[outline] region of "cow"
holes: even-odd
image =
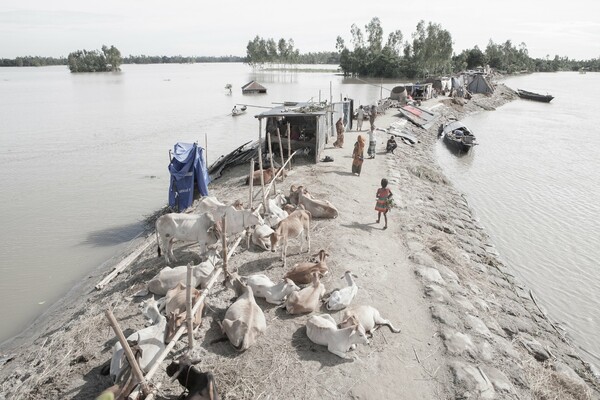
[[[222,217],[225,216],[226,220],[227,234],[236,234],[240,233],[245,229],[257,225],[263,225],[264,222],[258,210],[259,209],[249,210],[239,210],[232,206],[228,206],[221,215],[216,218],[216,224],[222,232],[221,222],[222,224]]]
[[[144,304],[143,314],[152,319],[153,324],[134,333],[127,337],[127,341],[135,341],[142,352],[142,357],[139,362],[140,367],[144,373],[147,373],[165,347],[166,318],[159,312],[157,302],[152,299]],[[129,369],[129,365],[120,342],[116,342],[113,348],[113,355],[110,366],[110,375],[116,383],[119,383]]]
[[[169,343],[182,324],[185,323],[187,315],[187,288],[183,283],[179,283],[179,285],[168,291],[164,299],[165,311],[167,318],[167,326],[165,338],[165,343]],[[205,304],[201,304],[193,317],[193,322],[194,326],[198,326],[201,322],[202,312]],[[192,287],[192,306],[195,306],[202,293],[198,290]]]
[[[309,318],[306,324],[307,335],[311,341],[317,344],[327,346],[328,351],[344,359],[352,359],[346,355],[347,351],[356,347],[356,344],[369,344],[369,340],[366,336],[364,328],[359,325],[355,325],[344,328],[338,329],[335,320],[327,313],[322,315],[314,315]]]
[[[254,296],[264,298],[268,303],[275,304],[280,304],[292,292],[300,290],[290,279],[285,279],[281,282],[275,285],[265,274],[256,274],[243,278],[242,278],[248,286],[252,287]]]
[[[166,368],[167,375],[171,377],[171,381],[177,379],[180,384],[185,387],[188,392],[187,396],[183,397],[183,393],[179,398],[185,400],[219,400],[216,384],[214,377],[211,372],[202,372],[192,365],[200,360],[192,360],[185,356],[181,356],[178,361],[172,361]]]
[[[388,326],[391,331],[395,333],[401,332],[401,330],[394,328],[389,320],[382,318],[378,310],[371,306],[367,305],[360,305],[351,307],[345,310],[340,325],[341,328],[359,324],[360,324],[368,334],[372,337],[374,331],[383,325]]]
[[[344,275],[341,279],[345,278],[347,282],[348,286],[334,291],[329,297],[326,304],[326,308],[330,311],[338,311],[348,307],[351,302],[355,297],[358,290],[358,287],[352,278],[353,274],[349,271],[346,271]]]
[[[255,343],[258,337],[266,331],[266,320],[262,309],[257,305],[254,297],[252,288],[242,283],[239,277],[234,274],[228,278],[228,286],[232,285],[234,289],[239,296],[235,302],[227,309],[224,320],[219,323],[223,332],[228,338],[236,350],[241,352],[246,350]]]
[[[263,181],[265,184],[270,183],[275,175],[279,172],[281,168],[271,170],[271,168],[266,168],[262,170],[263,176]],[[261,170],[255,170],[252,175],[253,185],[261,185],[261,180],[260,178],[261,174]],[[245,185],[249,185],[250,180],[250,176],[246,177]],[[285,170],[281,173],[285,176]]]
[[[210,213],[204,213],[197,215],[174,213],[169,213],[158,218],[156,222],[156,232],[158,248],[158,256],[161,257],[161,244],[165,251],[165,259],[167,264],[171,264],[171,260],[177,261],[174,256],[172,247],[175,240],[198,242],[200,246],[200,254],[206,252],[207,247],[217,243],[220,238],[215,226],[215,221],[213,217]]]
[[[186,283],[187,277],[187,266],[178,266],[173,268],[166,266],[159,273],[148,282],[148,290],[152,293],[163,296],[171,289],[175,288],[179,283]],[[199,264],[192,267],[192,287],[196,287],[205,288],[219,260],[218,254],[212,249],[208,251],[209,256],[207,260]]]
[[[309,284],[312,280],[312,273],[317,272],[321,277],[328,273],[328,268],[324,259],[330,255],[325,250],[321,250],[312,257],[318,257],[319,262],[303,262],[295,264],[290,271],[285,274],[283,278],[289,278],[297,284]]]
[[[300,252],[302,252],[304,238],[308,243],[308,252],[310,252],[310,225],[311,213],[305,210],[296,210],[285,219],[281,221],[275,230],[271,235],[271,251],[275,252],[277,246],[281,241],[282,255],[282,259],[284,263],[284,268],[286,265],[287,249],[289,240],[300,236],[301,243],[300,246]]]
[[[264,225],[259,225],[255,227],[254,231],[252,233],[252,242],[259,247],[265,250],[269,251],[271,246],[270,239],[271,234],[275,231],[271,227],[266,224],[262,224]]]
[[[316,199],[309,195],[305,188],[303,186],[299,186],[296,191],[298,197],[297,204],[305,209],[310,212],[313,218],[328,218],[330,219],[338,217],[339,213],[335,206],[327,200],[322,200]]]
[[[320,281],[318,273],[314,272],[312,284],[298,291],[292,292],[286,299],[284,306],[289,314],[294,314],[309,313],[317,310],[320,304],[320,300],[325,292],[325,287]]]

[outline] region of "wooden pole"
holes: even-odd
[[[223,228],[222,239],[223,262],[223,268],[225,281],[226,280],[228,279],[230,275],[228,269],[228,264],[227,241],[227,230],[226,217],[225,214],[222,218],[222,224]]]
[[[145,243],[144,243],[128,256],[120,262],[115,267],[112,272],[108,275],[100,282],[94,287],[98,290],[104,289],[102,288],[107,284],[116,276],[123,270],[127,267],[145,250],[152,245],[156,243],[156,235],[152,235],[148,238],[147,238]]]
[[[205,160],[206,166],[208,169],[208,158],[207,141],[207,133],[205,133]]]
[[[140,384],[143,394],[146,395],[150,392],[146,381],[140,368],[130,347],[111,310],[106,310],[105,314],[108,319],[110,324],[123,348],[126,356],[131,367],[133,374]]]
[[[186,310],[187,314],[187,319],[188,341],[188,348],[190,352],[192,351],[194,346],[193,323],[193,318],[192,311],[193,307],[192,300],[192,277],[193,267],[190,262],[187,266],[187,275],[186,298],[187,296],[186,302],[187,306]]]
[[[274,165],[274,159],[272,149],[272,145],[271,134],[269,131],[267,134],[268,148],[270,160],[270,165],[272,180],[274,187],[275,192],[276,192],[276,188],[274,176],[275,176]]]
[[[266,211],[266,198],[265,194],[264,177],[263,169],[262,156],[262,119],[260,119],[259,122],[259,138],[258,155],[259,159],[260,177],[262,192],[262,203]]]
[[[288,121],[287,126],[287,134],[288,152],[288,159],[292,158],[291,157],[291,131],[290,124]],[[289,166],[289,167],[290,172],[292,168],[292,164],[290,161]]]
[[[284,167],[285,162],[284,161],[284,155],[282,145],[280,131],[278,127],[277,129],[277,134],[279,145],[280,154],[281,158],[281,169],[285,168]],[[281,176],[282,183],[284,179],[283,173]]]
[[[253,206],[253,184],[254,164],[255,161],[253,157],[250,162],[249,187],[249,204],[248,208],[251,210]]]

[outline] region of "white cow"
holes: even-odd
[[[259,213],[258,209],[252,210],[239,210],[232,206],[228,206],[224,211],[224,213],[216,218],[217,225],[220,226],[222,222],[222,217],[225,215],[228,235],[241,233],[245,229],[257,225],[263,225],[264,221]]]
[[[292,292],[300,290],[300,288],[294,284],[294,282],[289,279],[285,279],[278,284],[274,284],[269,277],[263,274],[255,274],[241,279],[249,286],[252,287],[253,291],[255,297],[265,298],[268,303],[275,304],[279,304]]]
[[[207,247],[218,242],[219,236],[215,228],[215,222],[213,216],[209,213],[204,213],[197,215],[174,213],[169,213],[158,218],[156,222],[156,230],[159,258],[161,254],[161,244],[165,251],[165,259],[168,265],[171,260],[177,261],[173,254],[173,242],[177,240],[193,242],[198,242],[200,246],[200,254],[206,252]]]
[[[306,324],[307,335],[311,341],[317,344],[327,346],[328,351],[342,358],[348,359],[351,358],[346,355],[347,351],[356,347],[356,344],[369,344],[369,341],[362,326],[358,325],[351,326],[346,328],[338,329],[334,319],[328,314],[310,316]]]
[[[271,243],[270,240],[270,235],[275,231],[271,227],[266,224],[262,224],[264,225],[259,225],[255,227],[254,231],[252,233],[252,242],[259,247],[265,250],[269,251]]]
[[[313,280],[312,284],[298,291],[293,292],[286,298],[285,307],[289,314],[294,314],[309,313],[317,310],[320,304],[320,300],[325,292],[325,286],[320,282],[319,275],[316,271],[313,275]]]
[[[143,314],[152,319],[153,324],[134,333],[127,337],[127,341],[136,341],[142,352],[142,356],[139,362],[140,367],[144,373],[147,373],[164,349],[165,345],[166,318],[159,313],[157,302],[153,299],[145,303]],[[130,367],[120,342],[117,341],[113,347],[113,355],[110,366],[110,375],[115,382],[120,382],[124,375]]]
[[[309,195],[305,188],[303,186],[299,186],[296,190],[298,194],[298,206],[303,206],[306,210],[310,212],[313,218],[338,218],[339,213],[335,206],[327,200],[316,199]]]
[[[220,324],[222,330],[226,335],[236,350],[241,351],[247,350],[251,345],[255,343],[259,335],[263,334],[266,329],[266,320],[262,309],[257,305],[254,297],[252,288],[243,284],[239,281],[239,277],[232,277],[235,291],[239,294],[238,299],[227,309],[224,320]]]
[[[352,278],[353,274],[347,270],[342,278],[346,279],[348,286],[337,290],[331,293],[326,305],[326,308],[331,311],[336,311],[341,310],[349,306],[351,302],[357,294],[358,287]]]
[[[373,332],[381,326],[388,326],[391,331],[395,333],[399,333],[402,330],[394,328],[390,321],[381,317],[379,311],[373,307],[368,305],[360,305],[358,306],[353,306],[345,310],[339,327],[346,327],[358,324],[360,324],[371,337]]]
[[[178,266],[173,268],[169,267],[165,267],[153,278],[148,283],[148,290],[153,293],[159,295],[165,295],[171,289],[175,288],[180,283],[187,284],[187,266]],[[220,259],[215,251],[212,256],[209,256],[207,260],[199,264],[192,267],[192,286],[204,288],[208,281],[217,264]],[[208,251],[209,255],[213,250]]]

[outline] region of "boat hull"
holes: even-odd
[[[518,94],[520,98],[536,101],[541,102],[549,103],[554,97],[551,95],[541,95],[536,93],[520,90],[518,90]]]
[[[474,144],[472,143],[466,143],[460,140],[456,140],[449,137],[449,136],[445,135],[443,139],[444,143],[451,149],[458,152],[465,152],[465,153],[470,151]]]

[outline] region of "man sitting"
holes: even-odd
[[[395,138],[392,134],[388,140],[386,146],[386,152],[394,154],[394,150],[397,148],[397,144],[395,140]]]

